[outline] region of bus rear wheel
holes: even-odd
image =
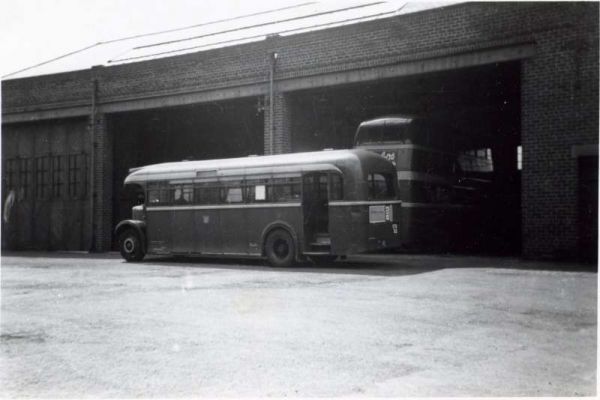
[[[294,262],[295,258],[295,247],[294,240],[288,232],[282,229],[277,229],[270,233],[267,238],[265,245],[265,253],[270,264],[274,267],[282,268],[291,266]]]
[[[142,244],[138,233],[133,229],[127,229],[119,235],[119,249],[122,256],[127,262],[140,261],[144,258],[145,254],[142,248]]]

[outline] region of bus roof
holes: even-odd
[[[451,149],[454,151],[458,138],[451,126],[434,117],[425,117],[417,115],[391,115],[372,119],[360,123],[355,133],[354,144],[356,146],[383,144],[393,143],[400,144],[415,144],[442,149]]]
[[[236,158],[162,163],[132,169],[130,174],[126,178],[124,184],[141,183],[151,180],[180,179],[194,179],[198,176],[198,172],[208,172],[213,171],[217,172],[230,171],[239,174],[246,172],[257,173],[267,173],[272,172],[274,168],[289,171],[294,168],[299,171],[312,170],[340,170],[334,165],[351,163],[358,164],[363,160],[374,159],[384,160],[381,156],[365,150],[357,149],[350,150],[332,150],[312,152],[294,153],[264,156],[252,156]]]
[[[401,124],[408,124],[419,117],[411,115],[390,115],[388,116],[384,116],[364,121],[360,123],[359,127],[366,127],[383,126]]]

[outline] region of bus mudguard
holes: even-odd
[[[141,242],[143,251],[146,252],[146,223],[145,221],[129,219],[130,220],[124,220],[118,223],[115,229],[115,236],[118,237],[121,232],[128,228],[132,228],[137,231],[140,237]]]
[[[300,248],[301,244],[299,241],[298,235],[291,225],[284,221],[276,220],[265,227],[262,232],[261,237],[261,253],[264,257],[265,253],[264,245],[265,247],[265,242],[269,233],[276,229],[283,229],[287,231],[291,235],[296,247],[295,252],[296,252],[295,257],[297,261],[300,252]]]

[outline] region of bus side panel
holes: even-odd
[[[172,222],[171,220],[172,228],[172,252],[177,253],[190,253],[194,252],[194,229],[193,210],[177,209],[172,210]]]
[[[262,254],[261,241],[261,236],[265,228],[271,223],[277,221],[285,223],[292,227],[296,234],[299,241],[303,242],[303,223],[301,210],[301,206],[295,207],[265,208],[255,208],[247,210],[247,222],[246,226],[248,254]],[[301,243],[296,243],[301,252]]]
[[[219,221],[221,229],[222,238],[221,245],[222,253],[227,254],[247,254],[248,245],[247,244],[247,230],[246,232],[247,220],[252,221],[248,218],[247,211],[249,210],[242,208],[237,208],[233,209],[223,209],[219,210]]]
[[[193,237],[194,243],[194,252],[199,253],[222,254],[221,237],[221,233],[219,217],[220,210],[213,209],[194,210],[194,227],[195,233]]]
[[[147,213],[147,229],[148,253],[161,254],[166,254],[171,252],[171,210],[153,210],[149,207]]]
[[[368,210],[367,206],[359,205],[354,205],[350,206],[329,206],[329,228],[331,239],[331,253],[338,255],[342,255],[360,253],[367,250],[368,214]]]

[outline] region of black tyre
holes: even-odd
[[[129,262],[142,260],[144,258],[145,254],[143,250],[141,240],[139,236],[138,232],[133,229],[127,229],[119,235],[119,249],[122,256],[125,260]]]
[[[291,266],[295,260],[295,247],[294,240],[288,232],[282,229],[278,229],[271,232],[268,236],[265,245],[265,253],[271,265],[279,268]]]
[[[310,259],[314,264],[319,265],[327,265],[332,263],[339,257],[336,255],[313,255],[308,257],[310,258]]]

